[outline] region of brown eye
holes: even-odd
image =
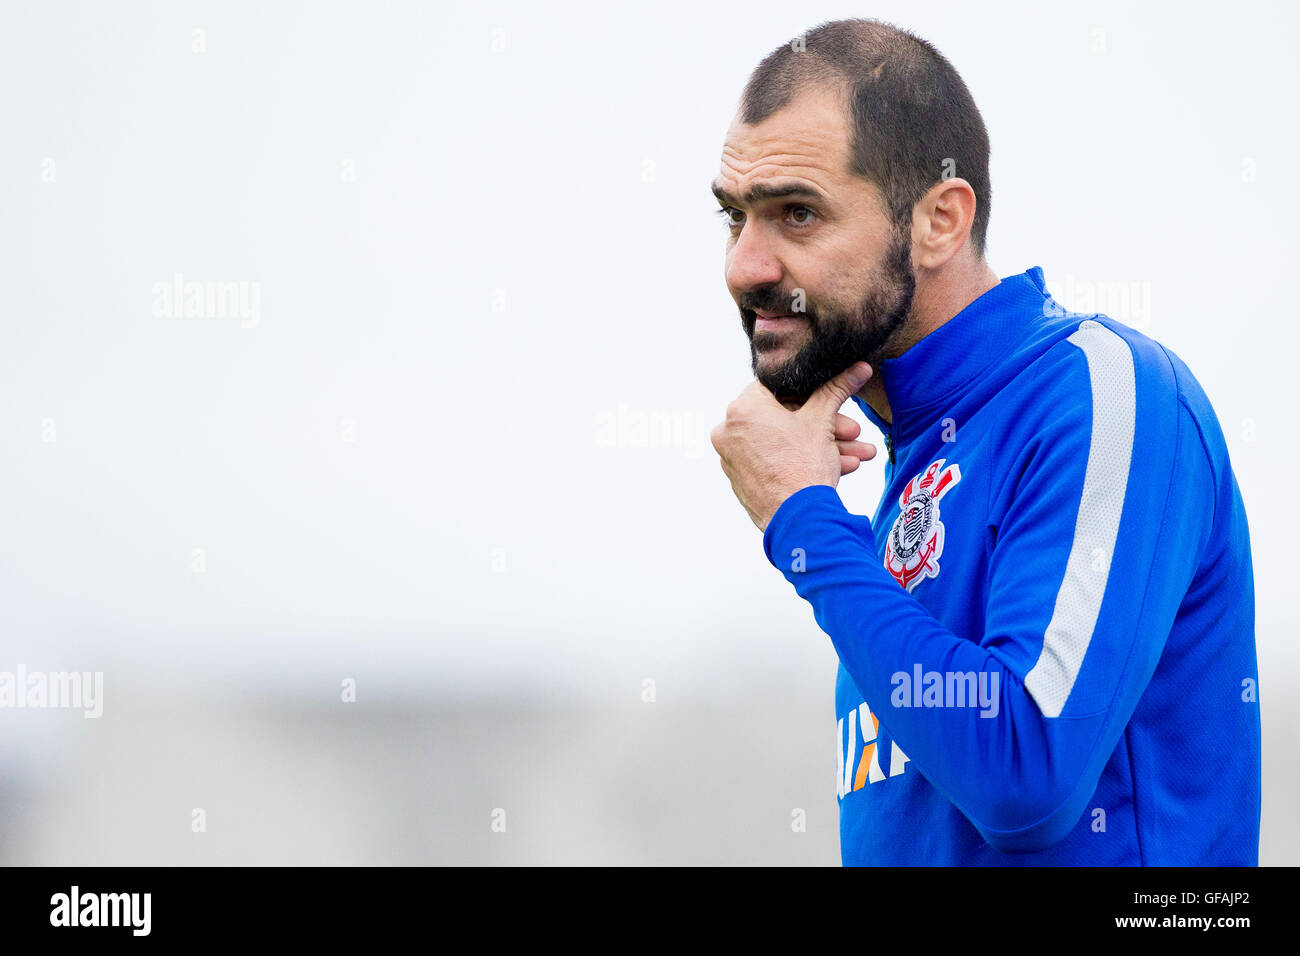
[[[805,225],[809,223],[813,215],[812,210],[804,206],[792,206],[790,209],[791,216],[794,222],[798,225]]]

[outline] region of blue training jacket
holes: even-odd
[[[902,354],[878,365],[893,423],[854,397],[886,437],[885,492],[872,520],[849,513],[830,485],[807,486],[784,501],[763,533],[767,556],[810,604],[840,657],[835,698],[839,743],[837,771],[842,859],[845,865],[1257,865],[1261,798],[1261,746],[1252,567],[1246,515],[1219,423],[1201,387],[1182,360],[1151,338],[1105,316],[1066,313],[1052,298],[1037,267],[1003,281]]]

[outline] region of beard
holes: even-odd
[[[784,345],[791,335],[767,330],[755,332],[756,310],[778,315],[788,314],[793,297],[770,286],[745,292],[738,300],[742,323],[751,344],[751,365],[757,379],[781,401],[802,405],[818,388],[857,361],[866,361],[876,370],[888,342],[908,319],[916,286],[910,258],[910,231],[896,230],[871,287],[854,308],[846,310],[807,303],[806,311],[799,315],[807,321],[807,338],[797,352],[782,362],[759,362],[763,353]]]

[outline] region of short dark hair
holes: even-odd
[[[741,96],[741,121],[756,125],[781,109],[808,86],[827,83],[846,92],[853,127],[851,136],[852,172],[877,185],[897,226],[909,221],[914,204],[938,181],[955,176],[967,180],[976,196],[976,208],[970,234],[977,256],[983,257],[990,211],[989,138],[979,110],[960,75],[933,45],[905,30],[879,20],[848,19],[822,23],[797,41],[775,48],[754,70]]]

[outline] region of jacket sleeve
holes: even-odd
[[[966,816],[990,845],[1002,852],[1038,851],[1062,839],[1079,820],[1159,660],[1213,519],[1214,491],[1211,469],[1194,420],[1182,403],[1169,365],[1136,374],[1129,344],[1097,323],[1086,323],[1055,367],[1053,387],[1040,389],[1032,413],[995,456],[1000,472],[991,485],[989,515],[1001,514],[988,560],[987,597],[979,642],[957,637],[883,569],[869,519],[848,513],[834,487],[807,486],[784,501],[763,533],[766,555],[809,603],[867,704],[921,773]],[[922,673],[986,673],[998,690],[998,707],[902,707],[894,674],[914,674],[918,664]],[[942,575],[918,587],[942,586]]]

